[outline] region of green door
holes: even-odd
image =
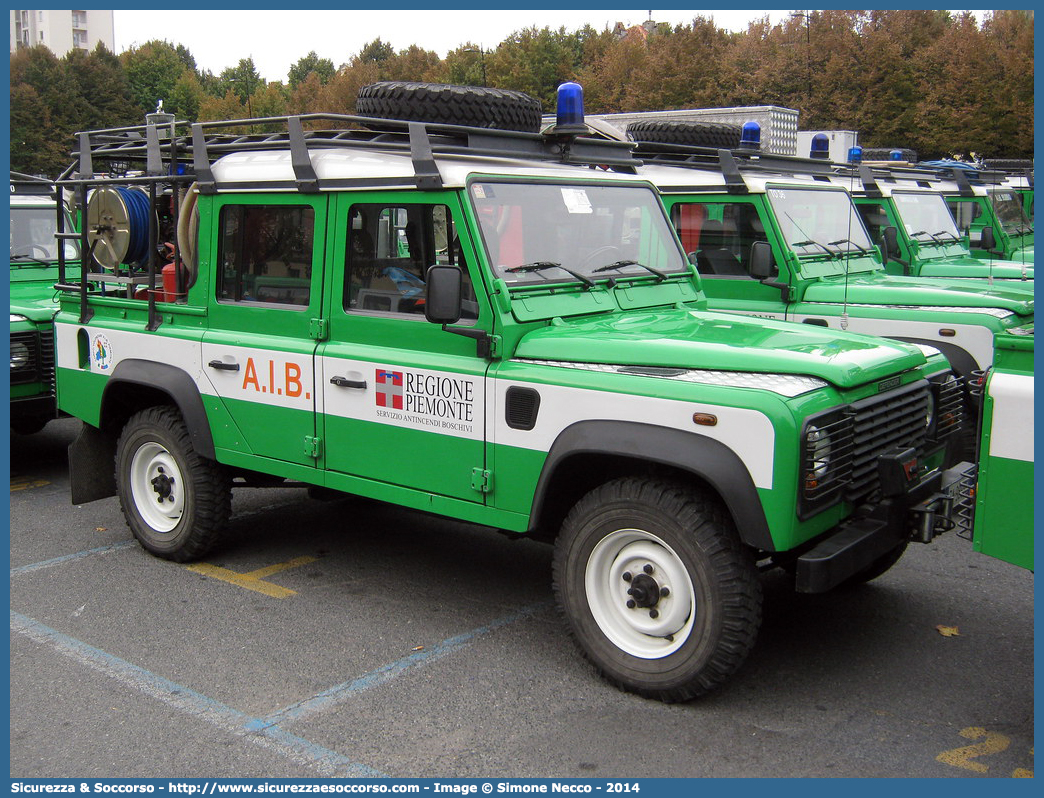
[[[202,369],[213,390],[212,402],[219,402],[231,423],[226,427],[215,425],[215,444],[223,450],[311,466],[316,466],[315,421],[316,404],[315,351],[321,316],[327,197],[269,196],[217,197],[209,220],[216,226],[213,279],[208,311],[209,323],[203,341]]]
[[[472,247],[463,226],[459,199],[451,192],[381,193],[341,195],[332,211],[335,240],[329,308],[330,335],[320,349],[317,377],[323,398],[322,427],[330,485],[384,498],[383,490],[413,489],[437,496],[482,503],[490,486],[485,463],[487,357],[479,356],[475,340],[446,331],[424,318],[426,270],[434,264],[458,264],[464,272],[464,315],[457,326],[492,330],[492,312],[472,288],[479,279]]]

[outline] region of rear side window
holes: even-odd
[[[309,305],[314,239],[314,209],[309,206],[226,205],[221,209],[220,220],[219,263],[216,292],[219,301],[262,303],[293,306]]]

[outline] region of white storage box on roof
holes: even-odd
[[[798,110],[776,106],[748,106],[744,107],[714,108],[598,114],[587,114],[587,119],[604,120],[625,133],[629,123],[653,121],[683,121],[730,124],[740,127],[747,121],[757,122],[761,128],[762,151],[785,155],[797,155]],[[546,117],[544,121],[554,121],[554,117]]]
[[[829,145],[829,160],[834,163],[847,163],[849,150],[858,145],[858,132],[843,130],[825,130],[823,131],[798,131],[796,135],[797,145],[797,155],[801,157],[809,157],[810,150],[813,137],[819,133],[826,134]]]

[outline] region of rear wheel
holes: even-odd
[[[231,480],[222,465],[196,454],[181,416],[174,407],[153,407],[137,413],[127,422],[117,444],[116,463],[116,482],[122,511],[132,532],[144,548],[158,556],[180,562],[198,558],[208,551],[224,531],[231,512]]]
[[[685,701],[713,689],[739,668],[754,643],[761,617],[761,590],[753,560],[718,503],[680,484],[658,479],[625,478],[609,482],[586,495],[568,515],[557,542],[554,563],[554,584],[560,610],[569,630],[583,652],[606,679],[623,689],[665,701]]]

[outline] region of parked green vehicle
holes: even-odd
[[[885,270],[891,274],[925,277],[971,278],[990,281],[1013,280],[1023,282],[1031,290],[1033,283],[1033,263],[992,258],[985,260],[972,252],[968,236],[958,229],[946,200],[937,188],[925,187],[923,180],[898,178],[893,171],[864,164],[858,168],[838,169],[838,182],[848,188],[872,241],[883,253]]]
[[[1033,346],[1031,338],[1014,329],[998,335],[995,363],[984,378],[979,470],[976,494],[973,542],[975,550],[1031,570],[1034,566],[1034,425]]]
[[[1001,172],[963,168],[959,166],[928,162],[913,170],[917,179],[927,182],[944,194],[958,228],[969,236],[973,256],[987,260],[999,259],[1028,264],[1033,262],[1034,254],[1033,222],[1025,210],[1026,195]]]
[[[739,667],[754,643],[761,617],[759,566],[786,568],[799,591],[817,592],[874,578],[896,563],[910,541],[927,541],[956,524],[974,466],[953,456],[964,424],[962,387],[937,351],[894,341],[711,310],[655,190],[625,144],[581,139],[582,110],[541,135],[536,100],[532,128],[515,132],[428,122],[413,99],[419,94],[454,118],[493,106],[492,123],[529,106],[513,92],[392,82],[359,93],[394,118],[291,116],[262,143],[211,129],[257,124],[249,119],[196,124],[177,140],[178,165],[152,129],[81,133],[80,174],[65,182],[85,203],[83,246],[106,240],[115,246],[62,289],[57,328],[59,406],[85,423],[69,454],[72,498],[76,504],[118,494],[130,531],[149,552],[178,561],[200,558],[220,539],[231,514],[231,486],[305,484],[368,497],[555,543],[553,585],[568,631],[604,677],[624,689],[667,701],[690,699],[719,685]],[[163,293],[138,290],[156,283],[162,270],[155,254],[131,258],[122,240],[166,242],[186,267]],[[96,176],[109,158],[145,162],[151,178],[127,181]],[[112,211],[156,197],[144,230]],[[245,289],[262,277],[282,280],[270,302]]]
[[[58,309],[54,285],[58,281],[57,198],[54,184],[45,180],[12,172],[10,204],[10,322],[11,326],[10,403],[10,429],[19,434],[30,434],[38,431],[55,417],[53,319]],[[64,244],[66,261],[72,266],[79,257],[79,243],[68,239]],[[64,206],[62,212],[64,231],[74,231],[72,220]]]
[[[1006,329],[1033,325],[1033,285],[1010,280],[990,286],[984,281],[892,275],[884,268],[879,248],[873,243],[851,198],[827,162],[758,153],[750,147],[744,151],[709,150],[682,144],[638,142],[636,153],[646,163],[638,172],[658,186],[684,247],[699,271],[710,308],[882,336],[938,348],[949,360],[957,374],[966,379],[993,364],[994,335]]]

